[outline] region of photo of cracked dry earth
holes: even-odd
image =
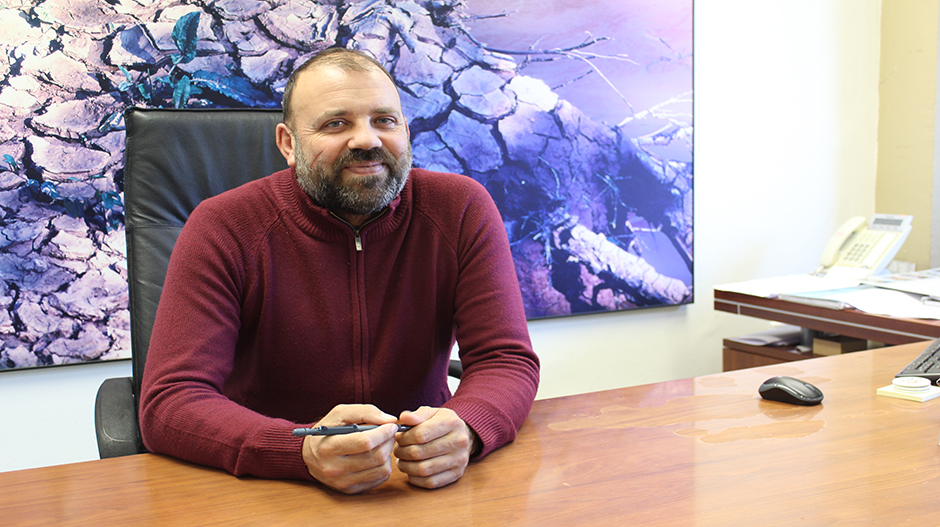
[[[123,213],[123,112],[130,107],[278,107],[289,73],[317,51],[336,45],[372,53],[396,78],[411,131],[415,166],[470,176],[486,186],[503,215],[529,319],[683,304],[693,300],[692,0],[604,0],[579,2],[508,0],[359,0],[5,0],[0,7],[0,297],[0,370],[127,358],[130,352]]]

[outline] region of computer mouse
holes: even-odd
[[[758,391],[764,399],[776,401],[791,404],[809,406],[820,404],[824,397],[822,392],[814,385],[792,377],[782,376],[777,376],[766,380],[760,387]]]

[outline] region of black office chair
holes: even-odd
[[[98,389],[95,406],[95,422],[99,454],[102,459],[145,452],[141,438],[137,413],[142,377],[154,320],[171,253],[183,225],[192,211],[202,200],[287,167],[275,143],[275,129],[282,117],[281,110],[259,109],[219,109],[185,110],[131,108],[125,113],[126,135],[124,181],[124,193],[132,362],[132,377],[106,379]],[[462,372],[460,361],[451,361],[449,375],[459,378]]]

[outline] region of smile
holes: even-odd
[[[384,173],[386,170],[386,165],[382,162],[376,161],[374,162],[367,162],[350,164],[345,166],[343,170],[355,175],[366,176]]]

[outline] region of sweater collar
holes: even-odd
[[[330,233],[342,233],[351,228],[350,224],[332,213],[327,209],[316,204],[306,192],[302,190],[298,182],[293,168],[289,168],[273,174],[274,184],[278,198],[288,215],[304,230],[314,234],[326,235]],[[401,223],[404,212],[408,207],[402,204],[410,200],[412,180],[411,174],[402,190],[399,194],[379,217],[368,222],[359,230],[362,231],[380,228],[384,231],[391,231]]]

